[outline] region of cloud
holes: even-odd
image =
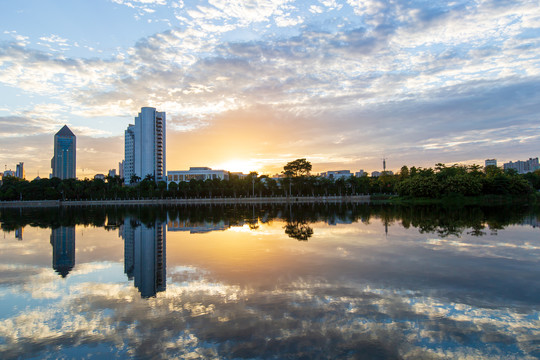
[[[64,106],[50,112],[52,117],[68,113],[88,117],[135,114],[142,105],[152,105],[167,111],[174,130],[195,131],[203,127],[219,126],[218,121],[232,113],[246,115],[261,109],[279,114],[298,136],[299,143],[313,145],[299,147],[293,152],[303,157],[318,147],[324,158],[345,159],[339,165],[360,167],[375,166],[374,162],[362,163],[361,158],[380,158],[386,150],[402,162],[415,163],[426,157],[467,161],[484,155],[467,153],[476,148],[491,158],[498,150],[480,137],[489,133],[494,143],[511,143],[516,131],[526,131],[527,139],[511,156],[532,152],[539,140],[531,135],[538,94],[535,83],[540,76],[537,34],[532,30],[538,23],[533,1],[512,3],[485,1],[426,5],[418,2],[348,1],[346,5],[324,0],[304,7],[289,0],[226,1],[213,0],[204,5],[175,2],[174,15],[181,19],[181,26],[142,38],[117,56],[106,59],[67,57],[61,52],[47,53],[14,43],[0,43],[0,82],[31,94],[48,95]],[[138,1],[114,0],[117,4],[151,10],[170,4],[164,1]],[[326,19],[328,11],[349,11],[347,18],[340,21]],[[65,44],[66,40],[52,34],[41,39],[52,44]],[[299,119],[309,119],[309,129],[303,129],[307,120],[294,124]],[[234,34],[244,34],[239,40],[234,40]],[[21,110],[16,115],[32,117]],[[342,149],[332,146],[338,141]],[[283,142],[275,148],[286,148]]]
[[[0,136],[5,137],[17,137],[33,135],[39,134],[47,130],[46,124],[42,121],[26,117],[10,116],[5,117],[0,117]]]
[[[53,34],[47,37],[40,37],[40,40],[52,43],[65,44],[66,44],[67,40],[57,35]]]

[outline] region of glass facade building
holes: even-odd
[[[54,137],[54,155],[51,161],[52,177],[57,177],[63,179],[76,178],[76,137],[70,129],[65,125]]]

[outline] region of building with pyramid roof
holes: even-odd
[[[54,135],[54,155],[51,161],[52,177],[57,177],[63,179],[76,178],[76,137],[70,129],[65,125]]]

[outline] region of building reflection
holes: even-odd
[[[64,278],[66,277],[73,268],[75,264],[75,226],[70,227],[61,227],[52,229],[50,242],[53,248],[52,265],[53,269]]]
[[[192,221],[188,219],[185,220],[175,219],[174,220],[170,219],[168,223],[168,231],[188,231],[192,234],[197,233],[206,233],[214,231],[223,231],[228,229],[231,227],[228,221],[224,220],[216,221]]]
[[[120,227],[121,234],[124,240],[124,270],[129,280],[134,280],[134,284],[141,294],[142,298],[154,297],[157,293],[166,290],[166,232],[164,223],[157,221],[151,226],[146,225],[127,216],[124,221],[124,225]]]
[[[24,228],[22,227],[15,229],[15,238],[19,240],[20,241],[24,240],[23,239],[23,234]]]

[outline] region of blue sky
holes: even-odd
[[[167,113],[167,169],[178,170],[193,166],[227,167],[228,171],[252,169],[270,173],[278,172],[286,162],[304,156],[314,164],[314,171],[349,169],[380,170],[383,155],[391,169],[397,170],[403,165],[432,166],[436,163],[480,163],[493,156],[501,162],[540,156],[540,6],[537,1],[480,0],[468,1],[315,0],[311,1],[268,0],[220,0],[198,1],[162,0],[23,0],[2,2],[0,37],[0,164],[9,168],[24,160],[28,177],[49,174],[53,134],[65,123],[78,135],[78,177],[85,177],[114,168],[123,157],[123,132],[142,106],[153,106]]]

